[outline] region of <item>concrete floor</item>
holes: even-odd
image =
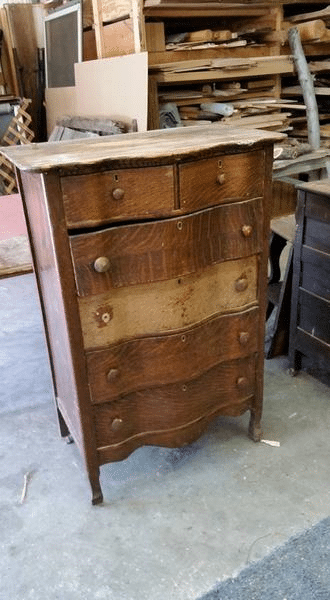
[[[123,462],[102,467],[102,484],[106,501],[102,507],[91,507],[88,487],[75,446],[66,444],[59,438],[52,400],[50,379],[33,274],[0,281],[0,600],[194,600],[211,589],[218,581],[234,575],[251,562],[259,559],[284,542],[293,534],[311,526],[329,514],[330,448],[330,388],[304,372],[295,378],[288,377],[284,357],[266,362],[263,427],[265,439],[279,441],[280,447],[252,443],[247,436],[248,415],[235,419],[217,419],[203,438],[185,450],[172,450],[150,447],[140,449]],[[20,504],[25,473],[31,474],[25,502]]]

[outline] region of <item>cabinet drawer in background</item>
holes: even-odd
[[[100,232],[71,236],[70,241],[77,287],[79,296],[85,296],[103,293],[111,289],[168,280],[197,272],[220,262],[253,255],[261,251],[261,223],[262,215],[259,200],[253,200],[244,202],[229,204],[201,211],[192,215],[146,223],[112,227]]]
[[[252,354],[257,351],[258,323],[258,307],[237,314],[218,316],[208,321],[177,333],[133,340],[102,350],[87,353],[87,364],[92,403],[100,403],[109,402],[117,397],[143,389],[177,382],[184,378],[191,379],[198,376],[221,362],[235,359]]]
[[[222,313],[237,312],[257,302],[258,267],[258,259],[255,255],[248,258],[220,263],[199,273],[167,281],[144,285],[114,289],[107,293],[78,299],[85,349],[99,348],[133,338],[180,330]]]
[[[174,210],[175,200],[173,166],[163,166],[161,167],[154,167],[127,169],[91,174],[62,177],[61,182],[66,220],[68,228],[92,227],[115,220],[126,219],[137,219],[147,217],[167,216]]]
[[[225,202],[231,199],[244,199],[264,196],[264,180],[265,164],[263,151],[258,151],[201,160],[197,162],[179,165],[180,208],[184,210],[195,210]]]
[[[143,390],[110,403],[94,406],[93,411],[96,433],[96,441],[98,448],[114,444],[119,444],[135,436],[143,437],[149,434],[155,434],[170,430],[174,430],[219,411],[224,415],[238,415],[248,407],[244,404],[248,398],[252,398],[255,390],[255,356],[220,364],[195,379],[187,380],[183,378],[180,382]]]

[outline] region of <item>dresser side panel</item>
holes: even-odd
[[[82,344],[81,332],[67,233],[65,226],[59,184],[56,175],[47,176],[19,172],[20,186],[27,222],[44,323],[47,342],[53,374],[57,404],[73,436],[85,458],[88,470],[96,468],[96,457],[89,403],[89,397]]]

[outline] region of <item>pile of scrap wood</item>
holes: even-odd
[[[230,124],[234,127],[254,128],[272,130],[282,132],[288,132],[292,129],[291,120],[297,114],[305,113],[306,105],[300,104],[293,100],[287,101],[266,98],[262,99],[229,102],[225,103],[221,102],[207,102],[202,103],[198,106],[179,106],[179,112],[182,125],[191,125],[222,120],[223,123]]]
[[[231,18],[223,18],[224,27],[205,28],[197,30],[177,32],[177,26],[174,34],[168,33],[166,40],[166,50],[174,51],[203,49],[213,47],[231,47],[251,45],[261,45],[277,43],[283,45],[288,43],[288,30],[294,26],[299,30],[301,41],[305,43],[316,43],[330,40],[330,7],[317,11],[296,15],[283,20],[279,23],[276,9],[268,8],[265,14],[249,16],[252,6],[250,2],[246,7],[246,16],[235,18],[235,7],[242,6],[236,3],[226,4],[219,2],[185,1],[180,4],[186,10],[192,8],[195,12],[199,10],[202,17],[203,11],[220,8],[228,12],[228,17],[232,14]],[[144,8],[159,7],[167,9],[169,15],[180,3],[170,0],[145,0]],[[261,8],[262,3],[253,5]]]

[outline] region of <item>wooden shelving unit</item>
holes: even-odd
[[[177,101],[177,106],[197,106],[201,103],[238,101],[264,98],[281,99],[282,77],[294,77],[294,68],[286,33],[292,16],[307,13],[307,20],[302,19],[298,27],[304,26],[302,37],[304,50],[307,57],[324,59],[330,55],[330,28],[330,8],[319,2],[235,2],[227,3],[186,0],[175,2],[168,0],[123,0],[122,6],[113,0],[93,0],[96,39],[104,40],[98,44],[98,57],[113,56],[113,45],[109,44],[112,33],[121,29],[127,47],[136,52],[148,51],[149,87],[148,94],[149,110],[148,129],[159,129],[159,106],[170,92],[184,90],[191,93]],[[232,32],[232,39],[211,45],[207,40],[199,45],[168,45],[168,34],[200,31],[223,30]],[[235,94],[219,94],[219,90],[232,81],[242,86]],[[206,85],[217,88],[217,94],[209,94]],[[117,55],[123,53],[119,43],[116,51]],[[313,13],[319,12],[320,18]]]

